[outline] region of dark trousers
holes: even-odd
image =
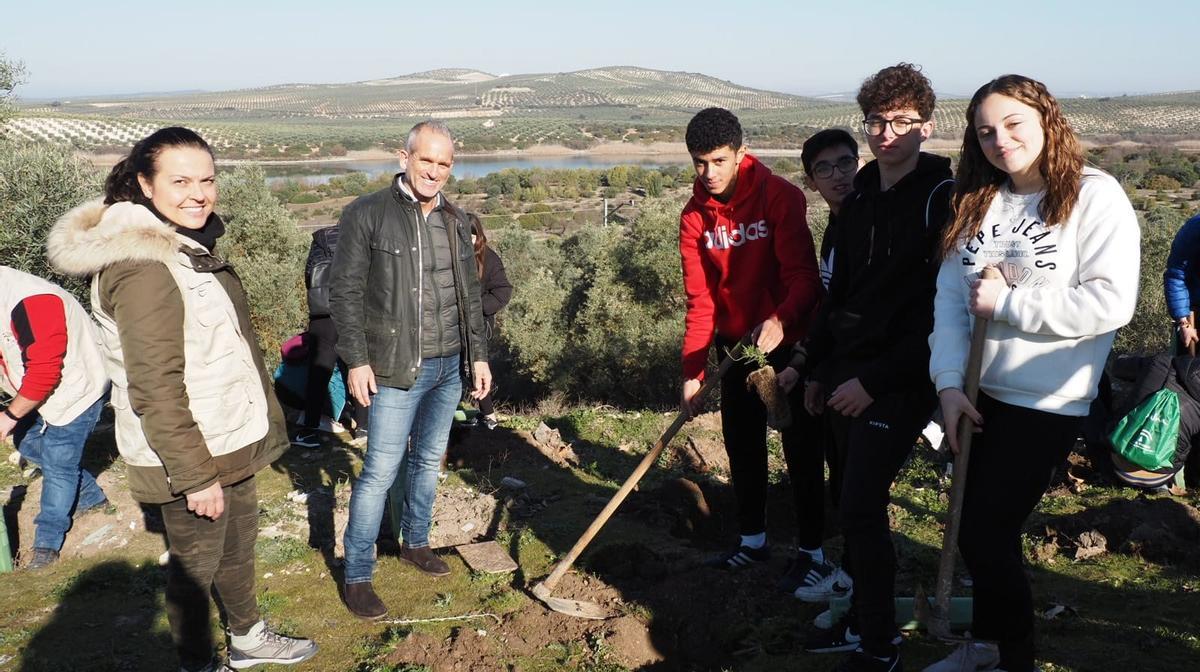
[[[493,395],[493,391],[489,391],[488,394],[477,402],[478,411],[480,415],[485,416],[493,415],[495,412]]]
[[[883,396],[877,399],[857,418],[846,417],[830,409],[826,411],[842,472],[838,507],[844,540],[843,568],[854,580],[852,606],[866,651],[882,655],[891,650],[890,641],[895,632],[894,585],[896,569],[895,551],[892,542],[887,508],[890,501],[890,487],[911,451],[922,428],[927,424],[937,401],[931,387]]]
[[[1034,626],[1032,591],[1024,569],[1021,534],[1024,523],[1042,497],[1057,467],[1065,462],[1084,419],[1009,405],[981,393],[978,408],[984,419],[983,432],[975,435],[970,456],[958,546],[973,580],[974,612],[972,632],[978,638],[1000,642],[1000,667],[1015,672],[1034,670],[1033,632]]]
[[[223,515],[215,521],[188,512],[186,499],[175,500],[161,507],[170,554],[165,595],[167,613],[172,637],[182,665],[189,669],[200,669],[210,661],[215,651],[210,618],[210,591],[214,593],[224,610],[229,628],[235,634],[246,634],[259,620],[255,589],[255,545],[258,529],[258,506],[255,478],[251,477],[235,485],[223,487],[225,509]]]
[[[308,329],[309,365],[305,395],[304,426],[310,428],[319,426],[322,415],[330,406],[328,387],[337,359],[336,349],[337,333],[332,318],[326,317],[311,317]]]
[[[321,418],[331,407],[328,389],[333,370],[338,364],[338,357],[336,352],[337,334],[333,321],[329,316],[311,317],[308,329],[309,365],[305,391],[304,426],[311,429],[319,426]],[[366,407],[359,406],[349,394],[346,402],[357,428],[366,428],[369,414]],[[344,409],[343,416],[347,415]]]
[[[724,443],[730,462],[731,478],[737,500],[739,532],[744,536],[765,532],[768,477],[766,408],[755,391],[747,389],[746,378],[756,367],[748,361],[734,362],[721,381],[721,420]],[[794,497],[798,522],[797,542],[803,548],[814,549],[820,547],[823,536],[824,507],[822,445],[818,435],[819,421],[803,411],[802,390],[794,389],[788,400],[791,407],[792,425],[781,432],[782,446]],[[789,347],[776,348],[769,358],[771,364],[777,371],[786,366],[790,353]],[[722,358],[737,342],[718,337],[716,344]]]

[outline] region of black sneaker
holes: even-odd
[[[804,583],[805,578],[815,564],[812,556],[804,552],[799,552],[795,558],[791,560],[786,571],[777,582],[777,587],[780,591],[791,594]]]
[[[886,658],[880,658],[864,652],[861,648],[854,651],[835,668],[835,672],[903,672],[903,666],[901,662],[899,649],[894,646],[891,655]]]
[[[320,445],[320,440],[315,430],[300,430],[291,441],[292,445],[308,448],[316,447]]]
[[[862,641],[851,614],[847,612],[828,629],[818,628],[811,628],[805,637],[804,650],[811,653],[826,653],[849,652],[855,651]]]
[[[705,562],[705,566],[728,570],[739,570],[760,563],[768,561],[770,557],[769,546],[765,544],[761,547],[756,549],[745,546],[741,546],[730,552],[711,558]]]

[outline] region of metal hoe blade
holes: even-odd
[[[575,617],[596,620],[602,620],[612,617],[610,613],[602,607],[592,602],[582,601],[552,596],[550,589],[545,586],[544,582],[540,582],[531,589],[532,594],[550,609],[556,612]]]

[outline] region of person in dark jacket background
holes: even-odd
[[[1168,312],[1175,325],[1177,337],[1176,343],[1182,353],[1193,347],[1200,341],[1192,313],[1200,300],[1200,214],[1185,222],[1174,238],[1163,275],[1164,293]]]
[[[329,395],[329,384],[334,368],[339,364],[336,350],[337,334],[329,306],[330,271],[337,245],[339,230],[335,225],[315,231],[306,263],[305,276],[309,314],[309,325],[304,342],[308,349],[308,372],[306,382],[302,428],[292,440],[293,444],[305,447],[316,447],[320,442],[316,432],[321,425],[322,415],[332,413]],[[349,397],[349,401],[353,409],[353,434],[355,438],[365,435],[368,414],[366,408]]]
[[[513,292],[513,288],[507,277],[501,258],[487,243],[487,238],[479,217],[473,213],[468,213],[467,218],[471,223],[473,247],[480,280],[481,304],[490,351],[495,350],[489,345],[496,335],[496,314],[509,303]],[[476,424],[491,430],[499,425],[493,402],[495,387],[494,382],[492,388],[486,396],[478,400],[479,416],[476,420]]]
[[[1195,485],[1198,479],[1194,472],[1200,472],[1200,453],[1192,451],[1193,444],[1200,436],[1200,360],[1186,355],[1173,356],[1167,351],[1154,356],[1121,358],[1113,367],[1116,377],[1136,378],[1132,390],[1122,401],[1110,424],[1129,413],[1136,406],[1161,389],[1169,389],[1177,394],[1180,414],[1177,444],[1171,465],[1157,470],[1147,470],[1126,460],[1114,451],[1111,455],[1114,473],[1121,481],[1137,487],[1153,489],[1172,483],[1180,471],[1186,469],[1189,485]]]

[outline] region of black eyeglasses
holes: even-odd
[[[870,118],[862,120],[862,126],[866,135],[871,136],[878,136],[883,134],[885,127],[890,126],[893,132],[897,136],[902,136],[907,134],[911,131],[913,127],[923,124],[925,120],[919,119],[913,119],[905,117],[897,117],[890,120],[879,118]]]
[[[848,175],[855,171],[859,161],[858,157],[845,156],[832,163],[823,161],[817,163],[812,166],[812,175],[816,178],[826,179],[833,176],[835,168],[843,175]]]

